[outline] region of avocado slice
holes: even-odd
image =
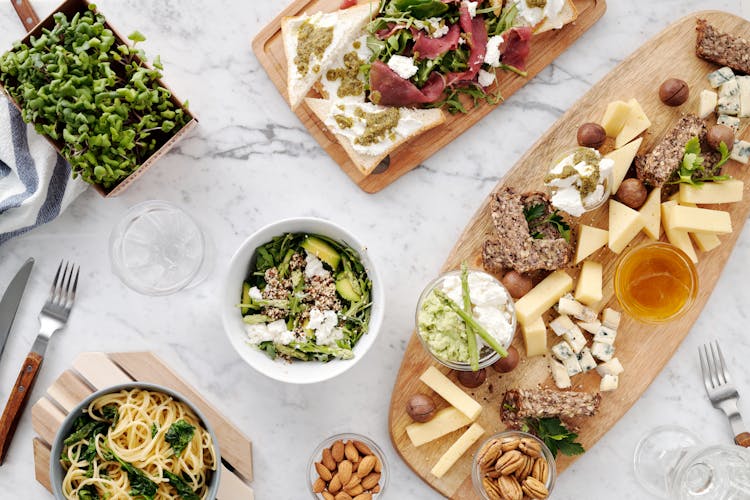
[[[249,292],[251,287],[249,283],[245,282],[244,281],[242,290],[241,301],[242,304],[249,304],[251,299],[250,300]],[[241,307],[241,313],[243,316],[247,314],[249,310],[249,307]]]
[[[351,280],[347,273],[340,273],[337,277],[335,286],[338,293],[345,299],[351,302],[358,302],[361,298],[361,291],[358,283]]]
[[[328,243],[314,236],[308,236],[300,245],[308,252],[314,255],[330,266],[335,271],[340,263],[341,257],[339,253]]]

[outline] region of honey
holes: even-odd
[[[636,319],[647,322],[662,322],[674,319],[689,308],[696,296],[698,283],[695,267],[685,253],[670,244],[658,242],[636,248],[624,255],[618,264],[615,276],[615,292],[620,303],[627,313]]]

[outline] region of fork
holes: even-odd
[[[699,347],[699,354],[704,383],[709,399],[714,407],[723,411],[729,420],[735,439],[735,443],[741,446],[750,447],[750,433],[746,432],[738,407],[739,394],[730,376],[720,347],[717,341]]]
[[[2,464],[28,399],[35,380],[40,370],[43,359],[49,340],[54,333],[64,327],[68,320],[75,298],[80,268],[73,263],[61,262],[58,268],[48,297],[39,315],[40,331],[31,349],[24,362],[0,420],[0,466]]]

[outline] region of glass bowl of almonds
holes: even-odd
[[[348,433],[333,436],[322,442],[313,453],[309,463],[309,485],[314,499],[332,500],[342,498],[365,500],[377,498],[385,491],[389,476],[387,464],[384,459],[384,453],[373,441],[362,435]]]
[[[481,445],[473,460],[472,481],[476,491],[484,500],[521,499],[525,498],[536,499],[547,499],[555,485],[556,475],[555,459],[547,446],[535,436],[521,431],[507,431],[492,436]]]

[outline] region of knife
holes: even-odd
[[[19,305],[28,281],[34,262],[34,258],[29,258],[22,266],[13,278],[0,301],[0,357],[1,357],[8,337]]]

